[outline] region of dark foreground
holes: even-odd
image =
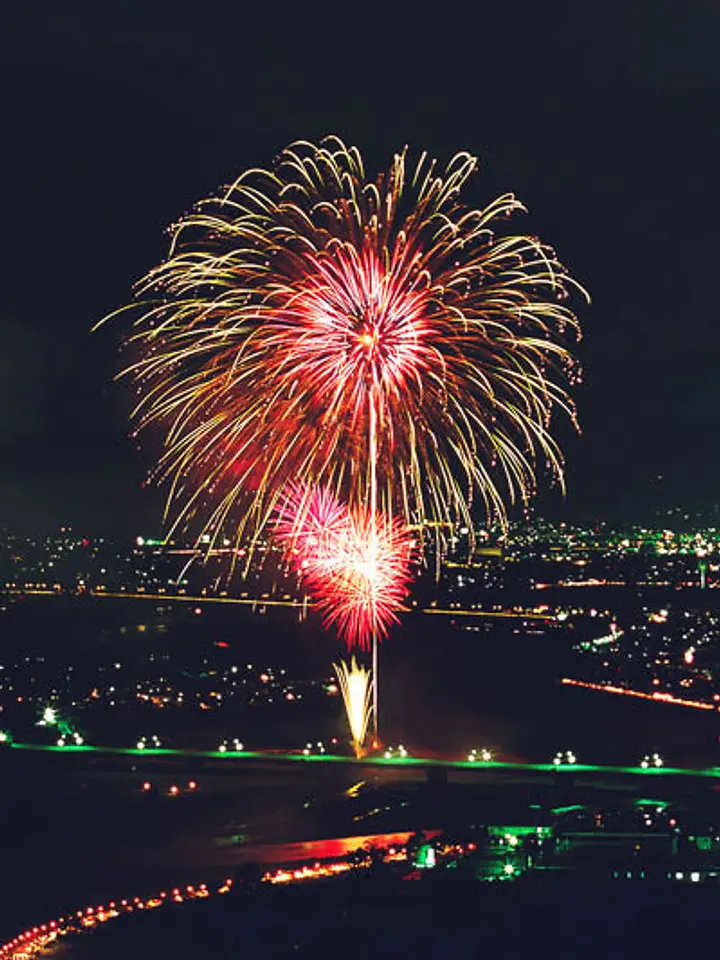
[[[588,881],[572,877],[531,877],[513,882],[480,883],[459,871],[429,872],[416,881],[367,874],[286,888],[262,887],[217,899],[186,904],[120,920],[63,946],[61,955],[71,960],[120,960],[131,956],[137,960],[167,956],[174,960],[241,957],[280,958],[340,956],[344,959],[376,957],[470,957],[488,955],[503,959],[542,955],[568,959],[684,956],[709,945],[713,939],[718,890],[704,887],[617,881]]]

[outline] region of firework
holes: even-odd
[[[364,745],[372,711],[371,700],[371,671],[357,663],[354,656],[349,664],[345,661],[334,664],[335,669],[345,706],[354,749],[358,759],[364,755]]]
[[[533,491],[537,462],[542,460],[562,484],[562,455],[549,430],[555,407],[574,417],[574,408],[564,386],[578,375],[564,338],[579,326],[565,299],[576,286],[552,250],[533,237],[507,233],[503,220],[524,208],[512,195],[504,195],[480,210],[460,205],[459,194],[477,165],[474,157],[459,153],[442,172],[423,154],[411,170],[405,151],[395,156],[386,174],[368,181],[358,150],[330,137],[319,145],[302,142],[283,150],[271,170],[250,170],[215,198],[206,199],[172,228],[169,258],[138,283],[135,302],[136,330],[130,341],[136,353],[127,370],[135,377],[139,396],[135,417],[139,428],[154,424],[163,431],[165,446],[156,475],[168,483],[168,510],[174,525],[189,525],[214,540],[231,526],[237,539],[254,542],[271,517],[290,480],[330,489],[352,508],[399,517],[405,526],[462,522],[471,528],[472,503],[479,498],[488,518],[503,518],[505,501],[526,500]]]
[[[308,490],[293,485],[282,506],[275,527],[275,535],[285,546],[289,561],[302,578],[305,586],[323,615],[326,625],[335,625],[348,646],[368,647],[372,639],[380,639],[386,636],[390,624],[398,621],[397,613],[403,610],[411,575],[414,541],[396,520],[358,508],[353,510],[340,503],[328,489]]]

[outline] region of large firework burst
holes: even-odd
[[[577,375],[565,335],[579,330],[575,317],[564,301],[575,285],[552,250],[533,237],[495,232],[496,222],[524,208],[511,194],[500,197],[481,210],[463,206],[458,195],[477,165],[471,155],[459,153],[441,173],[424,153],[411,171],[404,152],[395,156],[387,173],[368,181],[359,151],[332,137],[317,145],[300,141],[282,152],[271,170],[249,170],[219,196],[205,200],[173,227],[169,258],[138,283],[133,309],[139,310],[133,342],[139,353],[130,366],[140,393],[136,416],[139,427],[155,423],[164,430],[165,448],[157,474],[169,484],[169,509],[175,525],[196,523],[214,538],[231,524],[238,540],[256,536],[268,522],[290,480],[330,487],[352,508],[368,505],[371,486],[378,497],[371,507],[410,524],[470,522],[473,499],[480,496],[488,518],[504,518],[504,503],[531,495],[538,459],[562,482],[562,455],[549,430],[553,407],[575,416],[565,385]]]

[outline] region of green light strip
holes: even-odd
[[[354,757],[330,754],[278,753],[255,751],[201,751],[164,748],[144,748],[101,747],[89,745],[69,745],[62,747],[55,745],[26,744],[14,742],[6,745],[6,749],[53,753],[81,753],[139,757],[174,757],[188,759],[237,760],[257,760],[275,762],[315,762],[335,763],[365,767],[380,766],[427,767],[465,770],[551,773],[565,775],[589,773],[636,775],[655,777],[683,776],[720,779],[720,767],[714,767],[697,770],[667,767],[654,768],[588,765],[516,763],[496,761],[480,762],[441,760],[414,757],[398,758],[375,757],[370,759],[358,759]]]

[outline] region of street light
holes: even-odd
[[[657,753],[653,753],[652,755],[645,755],[641,761],[640,766],[645,769],[652,768],[650,767],[658,768],[662,767],[664,764],[663,758]]]

